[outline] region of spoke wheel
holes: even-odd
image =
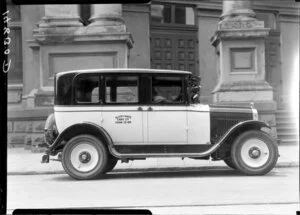
[[[106,149],[102,142],[98,139],[93,136],[89,135],[80,135],[71,139],[66,145],[63,150],[62,155],[62,163],[63,167],[67,174],[76,179],[81,179],[79,180],[88,179],[93,179],[99,176],[104,173],[107,166],[108,158],[108,154]]]
[[[276,143],[270,135],[262,131],[249,131],[242,134],[234,141],[231,152],[233,164],[235,165],[237,169],[244,173],[248,175],[263,175],[269,172],[275,165],[277,161],[278,157],[278,148]]]

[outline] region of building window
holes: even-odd
[[[91,5],[89,4],[82,4],[80,5],[79,6],[80,14],[81,22],[82,22],[84,26],[86,26],[90,24],[91,10]]]
[[[152,4],[151,7],[151,22],[155,24],[165,24],[186,25],[195,25],[195,11],[193,7],[189,6],[179,5],[175,4],[170,5],[166,4],[167,5],[159,4]]]
[[[171,6],[169,5],[151,5],[151,21],[155,23],[171,23]]]
[[[261,21],[264,21],[264,25],[266,28],[270,28],[272,30],[279,30],[278,27],[279,27],[278,24],[278,14],[276,13],[264,13],[260,11],[256,12],[256,18]]]

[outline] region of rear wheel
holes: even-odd
[[[62,163],[63,167],[67,174],[76,179],[84,180],[96,178],[102,174],[104,174],[107,167],[108,158],[108,154],[106,148],[102,142],[97,138],[91,135],[80,135],[71,139],[66,145],[63,150],[62,155]]]
[[[237,169],[242,172],[248,175],[263,175],[269,172],[275,165],[277,161],[278,157],[278,147],[276,143],[270,135],[262,131],[249,131],[240,135],[234,142],[232,146],[231,153],[232,160]]]

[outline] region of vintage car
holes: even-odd
[[[42,160],[45,164],[50,161],[50,156],[58,156],[66,173],[76,179],[91,179],[96,178],[113,169],[118,161],[127,162],[131,160],[158,157],[173,157],[199,159],[223,160],[230,167],[248,175],[263,175],[269,172],[275,165],[279,156],[277,143],[268,132],[269,125],[259,120],[258,112],[252,105],[246,106],[211,105],[201,104],[199,98],[200,78],[186,71],[143,69],[96,69],[59,72],[55,77],[55,98],[54,113],[48,117],[45,127],[45,136],[48,146],[47,151]]]

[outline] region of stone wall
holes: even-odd
[[[44,129],[45,123],[47,116],[54,110],[48,109],[42,110],[33,110],[23,111],[14,111],[8,113],[7,130],[8,134],[7,135],[7,140],[8,140],[7,144],[9,148],[18,147],[22,147],[33,152],[40,152],[45,150],[44,143],[45,145],[44,134]],[[35,116],[33,118],[32,115],[33,111],[35,112]]]

